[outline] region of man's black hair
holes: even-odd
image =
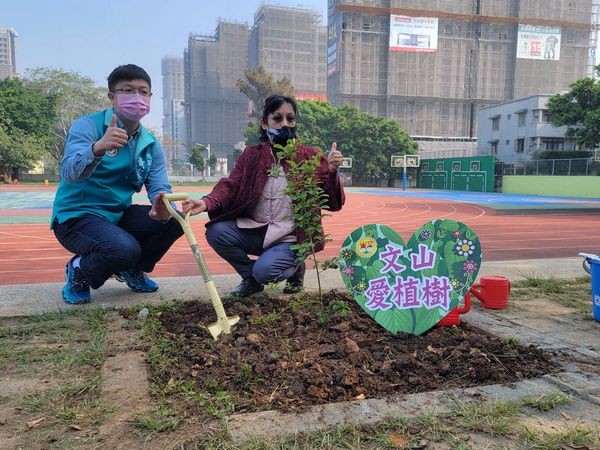
[[[146,71],[142,68],[134,64],[128,64],[126,65],[121,65],[114,69],[108,77],[108,89],[112,92],[116,84],[121,81],[131,81],[137,79],[141,79],[147,82],[150,88],[151,86],[151,81],[150,77]]]

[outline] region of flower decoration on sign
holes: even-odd
[[[406,244],[396,232],[385,225],[373,224],[363,226],[355,230],[345,239],[340,254],[339,267],[344,283],[362,309],[378,323],[392,333],[405,332],[420,335],[445,317],[465,296],[474,282],[481,263],[481,249],[479,240],[474,232],[466,225],[452,220],[442,219],[425,224],[417,230]]]

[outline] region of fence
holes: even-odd
[[[557,159],[537,160],[514,162],[495,162],[495,176],[508,175],[552,175],[571,176],[569,175],[587,176],[600,175],[600,162],[596,161],[592,158],[580,158],[576,159]]]

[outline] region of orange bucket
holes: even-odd
[[[471,287],[470,291],[476,298],[480,300],[482,307],[490,309],[503,309],[508,307],[508,301],[511,288],[511,283],[507,278],[500,276],[487,276],[482,278],[481,276],[480,283],[475,284]]]
[[[468,291],[464,298],[464,303],[462,307],[456,307],[452,309],[449,313],[436,324],[436,326],[449,326],[460,325],[460,319],[459,314],[463,314],[469,311],[471,307],[471,301],[470,294]]]

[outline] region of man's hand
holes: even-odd
[[[163,200],[164,196],[164,192],[160,192],[154,200],[151,209],[148,214],[152,219],[160,221],[164,221],[168,220],[171,216]]]
[[[183,214],[187,214],[189,211],[191,215],[195,215],[206,211],[207,209],[206,203],[202,200],[194,200],[190,198],[186,198],[181,204]]]
[[[329,169],[330,172],[334,172],[338,169],[342,162],[343,157],[341,152],[337,150],[337,144],[335,141],[332,145],[331,150],[328,155],[328,159]]]
[[[102,156],[108,151],[114,149],[118,149],[122,147],[127,143],[128,137],[127,133],[124,129],[117,127],[117,116],[113,114],[109,125],[103,137],[93,145],[92,149],[95,156],[98,157]]]

